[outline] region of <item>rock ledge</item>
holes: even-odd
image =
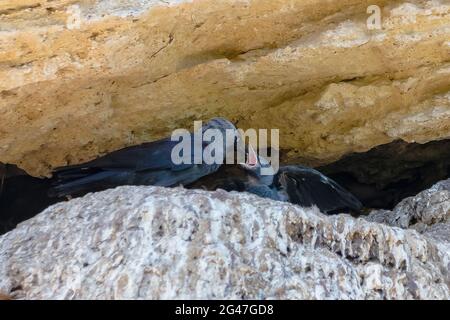
[[[15,298],[38,299],[246,299],[380,299],[448,299],[450,295],[450,244],[439,239],[450,239],[443,227],[443,235],[393,227],[366,220],[381,219],[386,212],[377,212],[364,219],[356,219],[346,215],[325,216],[313,208],[307,209],[246,194],[151,187],[120,187],[55,205],[0,238],[0,291],[11,293]],[[427,191],[430,196],[440,193],[440,202],[428,202],[429,208],[436,204],[445,209],[437,222],[448,227],[450,187],[448,181]],[[411,208],[403,205],[405,215],[410,214]],[[404,201],[418,201],[424,194]],[[416,216],[416,224],[422,219]]]

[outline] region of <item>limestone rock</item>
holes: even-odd
[[[301,156],[304,161],[317,164],[332,161],[349,152],[360,151],[398,139],[423,142],[450,137],[450,6],[446,0],[331,0],[242,0],[167,1],[145,0],[3,0],[0,4],[0,162],[16,164],[34,175],[46,175],[56,166],[82,162],[121,147],[159,138],[179,127],[192,127],[192,119],[227,116],[244,128],[280,128],[281,147],[292,161]],[[383,28],[370,31],[366,25],[368,5],[380,5]]]
[[[420,193],[417,196],[408,198],[399,203],[392,212],[384,210],[376,211],[372,212],[367,218],[367,220],[387,224],[394,227],[407,228],[414,229],[421,233],[446,243],[450,244],[450,179],[440,182],[436,184],[431,188]]]
[[[16,298],[39,299],[159,299],[163,298],[218,299],[276,299],[280,298],[325,299],[404,299],[448,299],[450,295],[450,244],[436,237],[429,237],[414,230],[403,229],[352,217],[347,215],[325,216],[313,208],[305,208],[261,198],[246,193],[208,192],[199,190],[169,189],[154,187],[120,187],[55,205],[0,238],[0,291],[11,294]],[[430,199],[435,195],[444,196],[440,205],[435,200],[432,207],[448,208],[449,200],[438,186],[413,200]],[[444,221],[442,212],[431,217],[425,216],[426,210],[421,210],[420,220],[430,225]],[[404,203],[402,207],[410,217],[412,208]]]

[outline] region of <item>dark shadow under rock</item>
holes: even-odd
[[[16,227],[17,224],[33,217],[51,205],[62,199],[53,199],[48,197],[47,192],[51,183],[51,179],[40,179],[28,175],[22,170],[13,165],[5,164],[0,164],[1,171],[0,176],[1,181],[0,188],[0,235]]]
[[[317,169],[335,180],[349,190],[362,201],[365,207],[391,209],[402,200],[430,187],[437,182],[450,177],[450,139],[430,142],[425,144],[409,143],[402,141],[397,141],[384,145],[379,146],[367,152],[349,155],[336,162],[317,168]]]
[[[368,208],[374,208],[391,209],[402,200],[427,189],[437,182],[450,177],[450,139],[425,144],[409,143],[398,141],[377,147],[367,152],[349,155],[336,162],[316,169],[329,176],[355,195]],[[51,198],[47,195],[52,183],[52,179],[42,179],[31,177],[15,166],[0,164],[1,189],[0,196],[0,234],[13,229],[19,223],[33,217],[52,204],[66,200],[59,198]],[[229,190],[244,191],[237,183]],[[214,179],[218,178],[213,175],[205,179]],[[228,168],[225,170],[229,176]]]

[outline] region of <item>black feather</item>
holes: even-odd
[[[79,196],[89,192],[98,191],[123,185],[152,185],[168,187],[189,184],[206,175],[213,173],[219,168],[221,164],[194,164],[194,148],[193,138],[191,134],[191,161],[187,164],[174,164],[172,160],[172,150],[179,142],[168,138],[118,150],[96,159],[82,164],[57,168],[54,172],[54,185],[48,194],[55,197],[74,196]],[[203,131],[208,128],[222,130],[231,129],[236,130],[233,124],[222,118],[215,118],[204,125]],[[204,141],[203,148],[207,145]]]
[[[358,199],[334,181],[313,169],[300,166],[286,166],[281,167],[275,178],[275,182],[277,189],[286,194],[290,202],[306,207],[315,205],[323,212],[327,213],[348,212],[346,211],[358,212],[362,209],[362,205]]]

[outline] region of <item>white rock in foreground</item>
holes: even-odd
[[[312,209],[306,209],[245,194],[150,187],[123,187],[93,194],[54,206],[0,238],[0,291],[12,294],[15,298],[38,299],[163,299],[171,298],[211,299],[281,299],[355,299],[378,298],[400,299],[407,298],[427,299],[431,298],[448,299],[450,295],[448,270],[450,252],[448,243],[420,234],[414,230],[405,230],[344,215],[327,217]]]

